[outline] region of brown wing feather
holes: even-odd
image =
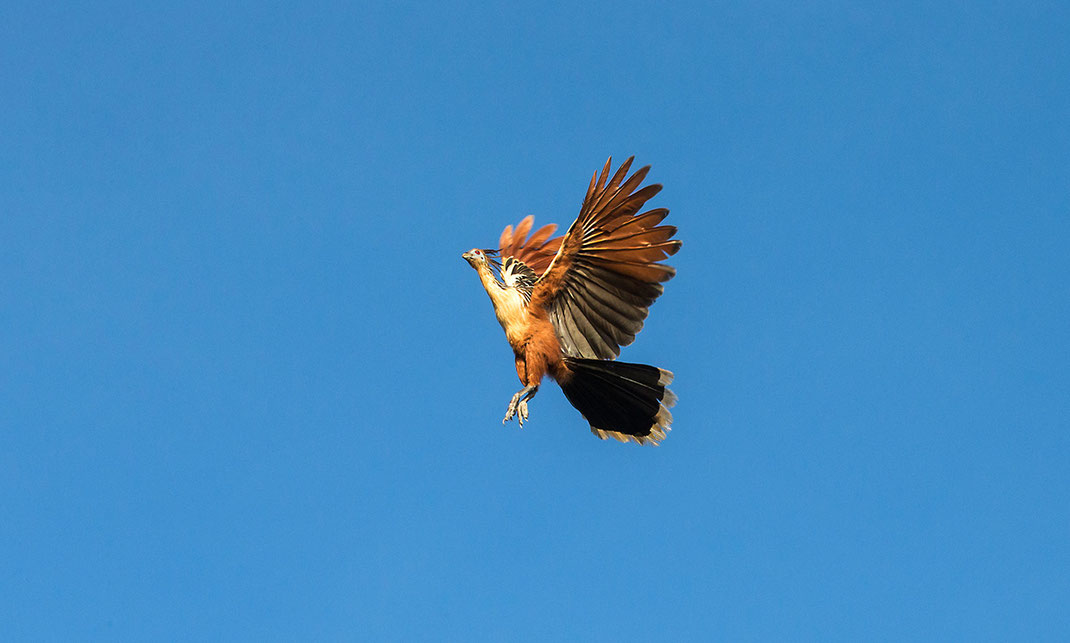
[[[517,224],[515,231],[511,225],[505,228],[500,239],[499,247],[502,258],[511,256],[527,265],[538,275],[542,274],[550,264],[553,258],[557,254],[561,241],[561,237],[550,239],[557,228],[556,224],[548,224],[538,229],[528,237],[529,233],[533,227],[534,217],[530,215]]]
[[[522,220],[516,227],[513,237],[513,242],[508,254],[516,258],[520,250],[532,228],[534,217],[529,215]]]
[[[503,231],[499,243],[499,249],[502,254],[512,247],[513,231],[513,225],[507,225]]]
[[[563,238],[558,239],[560,247],[541,275],[534,288],[532,304],[546,308],[566,354],[575,357],[613,359],[619,354],[620,347],[630,344],[642,327],[650,306],[663,291],[662,283],[672,278],[676,270],[659,262],[679,251],[681,241],[672,239],[676,227],[658,225],[669,213],[663,207],[639,213],[644,204],[661,190],[660,184],[640,187],[650,168],[645,166],[626,178],[634,157],[626,160],[610,178],[611,158],[592,178],[579,215]]]

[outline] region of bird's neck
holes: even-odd
[[[502,284],[498,281],[487,265],[482,265],[477,268],[477,273],[484,288],[490,297],[496,309],[501,301],[501,295],[503,288]]]
[[[479,266],[478,273],[481,281],[492,302],[497,319],[504,330],[510,344],[516,344],[520,342],[524,334],[526,315],[526,307],[522,295],[514,288],[505,288],[497,279],[487,266]]]

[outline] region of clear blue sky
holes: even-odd
[[[92,2],[81,6],[9,3],[0,8],[0,638],[7,640],[429,639],[474,640],[1067,639],[1070,629],[1070,13],[1066,2],[889,6],[848,3],[540,3],[538,8],[476,3],[392,3],[366,6]],[[673,261],[679,271],[624,358],[676,371],[675,429],[658,449],[598,441],[552,383],[542,387],[523,431],[500,420],[517,383],[510,350],[462,250],[495,245],[502,227],[532,213],[539,223],[572,221],[592,170],[633,153],[666,188],[651,205],[667,207],[685,245]]]

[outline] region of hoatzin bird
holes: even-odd
[[[551,239],[557,225],[547,225],[530,234],[534,217],[525,217],[515,228],[507,226],[500,237],[499,250],[473,249],[462,255],[478,274],[514,352],[517,374],[524,387],[511,398],[503,423],[516,416],[521,427],[528,416],[527,402],[535,395],[544,376],[548,375],[560,385],[567,399],[584,417],[597,437],[655,445],[669,432],[672,417],[669,411],[676,397],[666,388],[674,376],[669,371],[652,366],[614,361],[622,346],[630,344],[641,329],[649,307],[663,291],[662,283],[673,277],[676,270],[659,262],[678,251],[682,242],[671,239],[677,228],[659,225],[669,212],[662,207],[638,214],[645,203],[662,189],[659,184],[639,188],[650,168],[646,166],[625,179],[634,157],[625,161],[610,179],[611,159],[592,178],[578,217],[564,236]]]

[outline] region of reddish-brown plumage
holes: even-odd
[[[568,381],[569,372],[562,358],[560,344],[554,332],[553,327],[546,315],[545,310],[531,308],[521,341],[514,343],[510,342],[514,351],[518,376],[524,386],[538,386],[544,376],[548,375],[560,384]]]
[[[644,203],[660,191],[661,185],[641,186],[650,167],[643,167],[627,178],[632,159],[628,159],[610,178],[611,160],[592,178],[578,217],[563,236],[550,239],[557,226],[548,225],[533,231],[533,217],[526,217],[515,227],[507,226],[500,237],[500,264],[487,257],[487,253],[476,248],[463,255],[477,271],[514,354],[517,375],[526,388],[514,395],[505,419],[518,416],[522,425],[527,416],[527,403],[546,375],[558,382],[571,403],[584,414],[596,436],[654,444],[670,429],[671,417],[667,409],[675,399],[666,387],[673,377],[670,372],[650,366],[613,362],[621,347],[633,342],[651,306],[676,271],[660,262],[679,249],[675,227],[659,225],[669,212],[662,208],[641,212]],[[501,282],[492,270],[491,265],[498,266]]]

